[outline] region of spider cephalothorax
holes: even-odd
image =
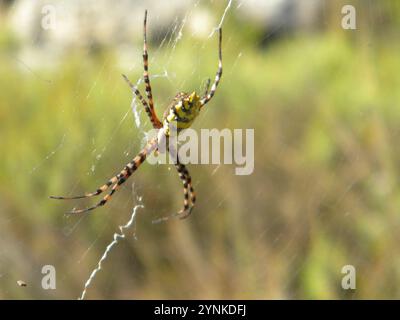
[[[209,91],[210,80],[208,80],[204,94],[201,98],[196,92],[188,93],[181,92],[177,94],[170,105],[165,112],[161,122],[157,116],[154,109],[154,105],[148,69],[147,39],[146,35],[147,13],[146,9],[144,21],[144,38],[143,57],[145,90],[148,101],[144,98],[136,86],[133,85],[128,78],[124,75],[123,76],[135,95],[140,100],[144,107],[154,128],[159,129],[158,136],[150,140],[134,159],[125,166],[117,175],[113,177],[105,184],[97,189],[96,191],[79,196],[70,197],[50,196],[54,199],[76,199],[97,196],[112,186],[110,193],[103,197],[103,199],[94,206],[83,209],[74,209],[69,213],[83,213],[104,205],[109,201],[114,193],[137,169],[145,160],[150,153],[158,149],[161,140],[169,136],[171,126],[175,126],[178,135],[183,130],[190,127],[204,105],[209,102],[214,95],[222,75],[222,52],[221,48],[222,38],[222,31],[219,27],[219,61],[218,68],[213,85]],[[176,215],[182,218],[187,217],[191,212],[196,200],[191,177],[185,165],[181,164],[177,156],[175,166],[182,181],[184,190],[184,206]],[[164,220],[170,217],[166,217],[159,220]]]

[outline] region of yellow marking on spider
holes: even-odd
[[[135,85],[124,75],[123,76],[132,91],[142,104],[154,128],[159,129],[159,134],[148,142],[142,151],[131,161],[116,175],[111,178],[105,185],[99,187],[96,191],[79,196],[68,197],[58,196],[49,196],[53,199],[62,199],[66,200],[86,198],[97,196],[114,185],[109,193],[99,202],[95,205],[84,209],[74,209],[69,212],[75,214],[88,212],[106,204],[117,190],[139,167],[150,153],[157,152],[159,146],[164,139],[170,135],[170,126],[175,126],[178,134],[181,131],[190,127],[199,113],[201,108],[211,100],[215,93],[222,75],[222,30],[219,28],[218,65],[218,69],[216,73],[214,82],[209,92],[210,79],[207,83],[205,92],[201,97],[194,91],[190,94],[181,92],[177,94],[170,105],[165,112],[161,123],[154,109],[154,104],[150,82],[148,67],[148,59],[146,33],[147,14],[145,10],[144,27],[143,65],[144,69],[143,77],[145,85],[146,94],[148,102],[143,96]],[[180,163],[178,158],[175,166],[182,181],[184,192],[184,206],[177,214],[159,219],[159,221],[164,221],[173,216],[177,216],[183,219],[190,215],[195,204],[196,198],[192,184],[192,180],[189,172],[184,165]]]

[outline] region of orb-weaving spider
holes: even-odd
[[[160,138],[170,137],[170,123],[174,122],[178,133],[183,130],[190,127],[204,105],[209,102],[214,95],[222,75],[222,52],[221,48],[222,36],[222,31],[219,27],[219,45],[218,49],[219,59],[218,70],[213,84],[209,91],[210,80],[208,79],[204,95],[201,98],[195,91],[189,94],[184,92],[177,93],[172,102],[165,112],[161,123],[154,110],[154,105],[148,69],[147,36],[146,37],[147,9],[144,18],[144,37],[143,58],[144,72],[143,76],[144,80],[146,93],[148,101],[142,96],[137,87],[133,85],[125,75],[122,75],[134,93],[141,102],[154,128],[159,129],[159,133],[156,138],[151,139],[132,161],[127,164],[123,170],[94,192],[89,193],[79,196],[68,197],[56,196],[51,196],[52,199],[78,199],[96,196],[107,190],[111,186],[113,186],[110,192],[99,202],[94,206],[82,209],[74,209],[69,213],[84,213],[104,205],[109,201],[115,192],[137,169],[145,160],[148,155],[155,150],[158,149]],[[175,154],[175,167],[183,184],[184,192],[184,206],[176,215],[182,218],[187,217],[191,212],[195,204],[196,198],[192,183],[191,177],[185,165],[179,162],[179,158]],[[163,218],[159,220],[164,220],[167,218]]]

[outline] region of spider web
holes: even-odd
[[[213,20],[207,22],[205,30],[196,26],[196,21],[203,18],[207,20],[201,5],[205,4],[200,1],[189,2],[179,10],[180,14],[175,17],[167,30],[156,29],[158,16],[157,10],[149,5],[148,36],[158,38],[159,42],[158,48],[149,43],[149,62],[153,93],[157,91],[157,84],[161,81],[168,81],[173,87],[172,95],[186,87],[186,78],[177,78],[175,70],[177,65],[175,52],[181,41],[192,37],[196,46],[200,51],[204,49],[204,43],[216,48],[216,30],[224,25],[225,21],[234,10],[239,10],[243,5],[243,1],[226,0],[224,6],[215,6],[221,11],[216,13]],[[129,210],[130,202],[122,206],[131,212],[127,220],[117,225],[111,225],[109,215],[111,210],[108,206],[104,208],[108,214],[102,217],[101,226],[88,247],[83,251],[76,263],[77,270],[87,264],[87,260],[92,251],[97,251],[104,246],[104,250],[98,257],[98,262],[93,264],[92,269],[80,276],[87,279],[82,283],[82,290],[78,299],[85,299],[90,293],[90,289],[96,287],[96,280],[101,271],[106,275],[114,270],[112,252],[118,250],[118,245],[125,241],[131,241],[140,242],[136,227],[138,215],[146,212],[145,197],[140,194],[140,186],[134,186],[133,182],[126,183],[132,188],[132,196],[133,208]],[[92,159],[80,179],[74,182],[72,188],[65,194],[75,194],[78,187],[87,176],[95,176],[99,166],[105,166],[104,159],[110,149],[111,145],[118,143],[118,137],[122,127],[128,125],[136,128],[132,137],[132,145],[126,147],[123,153],[128,162],[136,153],[147,141],[147,131],[149,127],[149,122],[141,104],[132,93],[131,103],[127,103],[126,111],[122,114],[120,120],[115,124],[105,120],[98,124],[99,131],[104,126],[114,127],[105,143],[98,143],[95,136],[89,137],[87,141],[76,147],[83,150],[87,148],[91,150]],[[142,40],[141,36],[144,7],[142,11],[137,9],[134,27],[140,32],[134,43],[128,43],[132,47],[137,46],[136,50],[125,50],[129,53],[121,56],[124,67],[123,73],[129,75],[131,71],[142,70],[142,63],[141,52]],[[69,138],[73,133],[72,129],[67,128],[57,144],[45,154],[41,160],[33,164],[29,171],[29,175],[40,175],[42,169],[57,156],[62,156],[64,147],[69,143]],[[82,234],[86,228],[90,215],[83,215],[76,219],[68,216],[64,217],[64,227],[62,232],[69,242]],[[51,84],[52,80],[35,71],[38,57],[30,57],[28,53],[20,58],[15,57],[24,69],[39,81]],[[76,97],[82,96],[89,100],[93,99],[95,91],[99,85],[98,80],[94,80],[87,90],[77,89]],[[226,66],[224,80],[229,83],[229,79],[234,73],[235,67],[240,63],[244,53],[239,51],[230,68]],[[206,80],[200,72],[201,66],[196,60],[189,75],[195,75],[200,85],[204,87]],[[58,279],[58,287],[74,277],[74,270],[62,274]],[[63,15],[76,15],[75,9],[66,2],[62,2]],[[98,70],[97,79],[103,76],[110,61],[105,60]],[[230,197],[226,196],[218,201],[216,209],[220,208]],[[212,177],[218,176],[221,165],[217,165],[211,172]],[[143,78],[130,79],[138,86],[143,85]],[[203,118],[197,120],[199,128],[201,127],[208,112],[206,108]],[[168,104],[168,100],[162,101],[156,100],[158,111],[160,106]],[[201,43],[193,35],[197,33],[203,33]],[[230,43],[231,37],[225,34],[224,43]],[[90,14],[96,14],[96,10],[92,7],[87,9]],[[118,86],[128,89],[122,79]],[[201,180],[197,179],[194,183],[195,188],[199,186]],[[61,102],[62,108],[70,108],[68,104]],[[108,177],[98,177],[101,184]],[[104,239],[111,239],[104,245]],[[213,0],[208,5],[214,7]],[[208,76],[213,80],[214,73]],[[2,273],[0,277],[4,277],[7,273]],[[217,66],[216,58],[213,64]],[[158,61],[165,61],[162,65]]]
[[[114,233],[112,242],[108,244],[95,269],[93,270],[85,284],[83,290],[79,299],[84,299],[87,291],[95,279],[97,273],[102,270],[102,265],[105,261],[110,253],[116,246],[119,240],[123,240],[126,236],[125,232],[130,230],[135,223],[137,216],[137,212],[139,208],[145,209],[144,205],[140,203],[142,197],[138,197],[139,204],[135,205],[130,218],[124,225],[119,226],[120,233]],[[169,37],[169,43],[171,46],[171,52],[173,52],[179,41],[182,39],[186,22],[190,17],[191,13],[189,12],[183,17],[182,22],[178,22],[172,30],[172,34],[175,38],[171,41],[173,37]],[[140,103],[135,95],[133,95],[131,106],[132,113],[133,113],[136,125],[143,135],[143,141],[147,141],[147,136],[146,132],[143,128],[140,118],[140,114],[143,110],[143,107]],[[213,30],[208,37],[210,38],[218,28],[222,27],[225,17],[231,6],[233,0],[229,0],[219,23],[217,27],[213,28]],[[168,78],[168,71],[164,68],[164,73],[150,76],[150,79],[161,78]],[[161,42],[159,49],[166,43],[167,35]],[[136,82],[136,86],[138,86],[144,81],[140,77]],[[125,120],[127,114],[126,114],[121,121]],[[150,59],[150,64],[152,64],[152,59]],[[198,2],[194,5],[197,6]],[[213,174],[216,172],[214,169]]]
[[[187,26],[187,22],[198,6],[199,1],[184,5],[177,3],[172,7],[176,9],[183,6],[183,13],[173,18],[166,32],[152,26],[157,24],[158,16],[155,2],[148,4],[150,20],[148,24],[150,38],[154,38],[154,33],[158,33],[162,38],[157,48],[149,44],[150,66],[153,92],[157,92],[157,79],[169,81],[172,85],[176,79],[174,75],[174,52],[182,38],[190,36]],[[112,144],[118,143],[117,137],[123,126],[129,125],[136,128],[135,134],[132,138],[132,146],[127,147],[123,152],[128,162],[132,156],[146,142],[149,123],[141,105],[133,95],[131,103],[127,102],[126,109],[112,131],[105,143],[99,144],[94,135],[77,147],[83,150],[87,148],[91,149],[92,161],[88,166],[86,172],[82,172],[82,178],[74,182],[68,193],[72,194],[80,183],[88,176],[95,176],[99,166],[104,165],[104,158]],[[95,279],[96,273],[105,268],[104,263],[119,242],[125,239],[127,232],[131,235],[135,225],[136,215],[140,208],[145,209],[140,197],[134,189],[132,193],[133,207],[130,217],[127,222],[120,225],[108,226],[106,217],[103,226],[76,263],[77,267],[83,264],[94,247],[101,245],[99,241],[106,237],[110,230],[120,230],[111,237],[112,241],[106,247],[104,254],[100,256],[97,266],[87,275],[88,279],[84,283],[84,289],[80,296],[84,298],[87,291]],[[35,15],[45,5],[54,5],[59,14],[58,18],[62,19],[76,15],[79,9],[90,16],[100,12],[94,7],[96,2],[88,1],[86,9],[73,1],[61,1],[56,4],[51,1],[32,3],[24,0],[12,3],[9,10],[13,23],[21,21],[31,22]],[[43,66],[53,67],[51,59],[45,61],[35,54],[35,50],[23,49],[21,55],[11,57],[28,76],[46,84],[50,91],[55,80],[44,76]],[[142,23],[144,7],[140,6],[133,14],[137,23],[129,23],[130,27],[137,29],[139,35],[136,39],[136,43],[130,42],[125,46],[138,49],[127,49],[121,57],[124,65],[123,73],[129,74],[132,70],[142,70],[141,48],[142,44]],[[56,144],[42,155],[42,159],[33,162],[31,167],[27,169],[29,177],[33,179],[43,173],[43,169],[63,154],[65,146],[69,144],[73,129],[67,128]],[[64,228],[60,232],[71,241],[82,229],[82,223],[87,223],[87,217],[83,216],[77,219],[65,216]],[[80,81],[77,85],[76,98],[83,96],[87,100],[93,99],[95,90],[99,84],[96,79],[86,91],[82,91]],[[1,237],[2,249],[1,253],[4,258],[5,250],[19,252],[22,260],[22,243],[19,250],[13,250],[9,239]],[[105,68],[110,62],[106,60],[98,69],[97,79],[106,74]],[[58,277],[58,287],[74,274],[67,272]],[[2,225],[5,230],[14,218],[9,218],[1,216]],[[11,274],[5,267],[0,269],[0,279],[4,279]],[[160,55],[167,56],[166,63],[160,67],[157,62]],[[100,122],[98,127],[113,126],[113,123]],[[66,103],[59,102],[62,110],[72,107]],[[25,277],[28,287],[32,286],[33,280]],[[138,85],[142,84],[142,78],[132,79]],[[33,39],[33,45],[41,43],[42,39]],[[50,259],[43,253],[43,265]],[[127,90],[126,84],[122,81],[118,85]],[[23,32],[27,28],[21,28],[21,39],[26,36]],[[108,18],[112,21],[116,19],[111,12]],[[132,16],[125,13],[125,20]],[[14,241],[14,246],[19,247],[18,241]],[[184,86],[184,80],[176,88]],[[7,297],[8,290],[1,291]],[[37,27],[40,21],[32,24]],[[128,202],[124,208],[130,208]],[[128,237],[129,241],[136,238]],[[160,101],[161,106],[165,101]]]
[[[56,194],[72,195],[87,187],[87,180],[103,183],[136,155],[146,143],[151,125],[141,104],[132,93],[131,100],[120,101],[119,94],[130,89],[123,80],[104,88],[103,81],[114,73],[124,73],[144,92],[142,73],[142,37],[144,2],[131,3],[132,12],[122,12],[116,7],[105,15],[97,6],[102,1],[88,1],[83,7],[73,0],[59,1],[56,7],[64,16],[88,18],[88,35],[82,35],[77,44],[66,34],[45,50],[51,58],[46,59],[23,47],[20,52],[6,58],[20,69],[33,88],[21,85],[21,91],[27,95],[43,87],[48,95],[58,88],[56,84],[71,76],[67,70],[58,69],[59,52],[74,46],[89,46],[84,57],[97,63],[94,79],[85,84],[85,63],[77,61],[74,99],[67,101],[43,101],[61,113],[75,116],[74,121],[85,123],[85,112],[81,112],[79,104],[85,100],[92,109],[101,100],[109,101],[108,107],[89,112],[102,114],[88,135],[76,143],[73,121],[68,122],[50,144],[42,146],[32,127],[17,137],[32,135],[32,145],[40,149],[40,156],[17,167],[8,166],[9,177],[21,172],[31,181],[41,181],[27,190],[22,184],[14,193],[3,187],[4,199],[0,207],[0,298],[166,298],[308,298],[332,297],[325,292],[327,277],[341,278],[341,266],[359,262],[360,272],[393,269],[391,275],[397,279],[395,263],[386,262],[391,250],[376,249],[391,243],[382,234],[399,224],[392,208],[380,204],[395,188],[391,178],[397,175],[374,169],[380,161],[398,163],[388,156],[383,160],[359,146],[356,130],[363,131],[371,149],[375,146],[379,134],[397,138],[400,132],[381,124],[374,108],[384,110],[398,90],[387,93],[387,100],[374,101],[377,88],[378,63],[377,44],[369,35],[387,23],[383,9],[369,0],[364,7],[365,20],[360,19],[360,30],[347,35],[348,47],[333,36],[327,40],[321,34],[330,20],[335,20],[332,29],[340,32],[341,7],[324,0],[311,0],[306,3],[321,3],[320,24],[309,33],[306,25],[293,39],[284,35],[292,33],[293,4],[306,2],[278,0],[170,1],[166,4],[155,1],[147,1],[150,78],[158,116],[177,91],[202,90],[209,76],[213,80],[217,66],[217,28],[223,27],[224,74],[221,81],[223,93],[220,106],[204,109],[195,124],[196,128],[207,128],[210,122],[221,128],[256,128],[256,166],[258,173],[247,177],[230,177],[224,164],[207,168],[207,177],[192,173],[195,191],[200,189],[198,207],[209,205],[188,223],[166,223],[149,227],[153,219],[171,214],[169,207],[180,210],[182,192],[177,173],[168,166],[151,167],[152,174],[177,180],[174,186],[154,180],[147,182],[148,173],[140,168],[106,206],[85,216],[63,216],[64,208],[81,207],[90,202],[43,203],[48,194],[34,193],[29,208],[8,209],[9,203],[20,202],[22,192],[31,193],[41,188]],[[156,262],[166,269],[182,265],[174,276],[161,278],[168,288],[158,295],[159,283],[153,282],[152,291],[141,292],[141,283],[151,278],[156,269],[147,270],[145,262],[156,254],[162,255]],[[309,165],[309,154],[316,158],[336,143],[345,147],[334,159],[336,167],[348,169],[340,176],[336,170],[320,171],[319,163]],[[41,7],[53,1],[14,1],[9,10],[21,21],[30,22]],[[40,286],[40,268],[47,263],[57,268],[57,291],[44,291]],[[369,90],[357,92],[355,83],[335,81],[336,73],[356,70],[363,63],[363,77],[357,79]],[[46,187],[48,180],[39,180],[53,165],[58,171],[74,172],[72,179]],[[352,95],[366,106],[355,111],[348,105],[337,120],[329,112]],[[41,33],[35,38],[24,35],[21,27],[23,41],[35,48],[46,42]],[[185,46],[197,52],[190,63],[180,64],[181,50]],[[380,284],[388,293],[377,297],[393,297],[398,290],[393,279]],[[96,44],[106,39],[102,45],[116,49],[115,58],[103,57]],[[84,160],[69,163],[63,162],[73,145]],[[198,294],[187,288],[174,291],[175,280],[192,283]],[[249,19],[268,21],[267,26],[246,30]],[[343,293],[337,281],[333,297],[351,297],[359,293]],[[362,48],[355,66],[344,63],[355,57],[352,46]],[[241,101],[233,103],[231,95],[232,90],[243,90]],[[341,91],[342,96],[326,102],[318,90],[329,96]],[[108,160],[122,156],[121,167],[110,167]],[[149,245],[148,232],[163,235]],[[312,135],[308,130],[318,131],[315,140],[294,134]],[[17,279],[28,283],[27,288],[15,288]],[[210,61],[212,73],[204,71],[203,61]],[[13,153],[13,162],[18,164],[24,154]],[[45,115],[41,119],[43,126],[53,120]],[[164,199],[170,188],[177,197]],[[247,33],[248,43],[234,33]],[[129,143],[120,141],[125,134],[130,136]],[[275,47],[273,42],[282,35],[283,40]],[[334,130],[328,134],[320,134],[327,127]],[[354,128],[345,121],[353,116]],[[258,65],[269,65],[269,70],[260,70]],[[20,6],[31,9],[20,15]],[[375,294],[363,292],[363,297],[372,298]],[[298,60],[311,66],[299,68]],[[286,113],[284,121],[278,117],[279,112]],[[219,113],[213,113],[217,107],[226,107]],[[387,6],[395,13],[397,4]],[[247,68],[252,77],[241,74]],[[328,57],[321,60],[314,52]],[[274,58],[275,65],[264,62]],[[382,10],[373,14],[376,5]],[[398,204],[395,196],[389,202]],[[31,116],[29,105],[25,115]],[[308,81],[302,88],[301,79]],[[374,266],[371,256],[378,261]],[[398,19],[394,13],[389,18]],[[333,49],[342,46],[343,51]]]
[[[215,30],[223,25],[224,21],[232,9],[233,0],[227,0],[224,9],[214,23],[209,21],[205,30],[196,30],[197,25],[193,25],[193,19],[204,17],[204,9],[201,9],[200,1],[194,1],[183,6],[177,2],[175,6],[181,13],[174,18],[166,31],[157,26],[159,16],[156,9],[149,5],[148,37],[160,38],[158,48],[149,43],[149,52],[150,78],[152,82],[153,92],[157,92],[157,85],[159,81],[168,81],[175,91],[182,90],[186,83],[186,79],[177,79],[175,73],[176,62],[174,53],[177,47],[183,39],[190,37],[196,32],[203,32],[205,36],[202,41],[207,43],[213,39],[212,44],[216,45],[214,34]],[[110,150],[110,146],[117,143],[121,128],[129,125],[136,128],[135,135],[132,139],[132,146],[127,147],[123,152],[129,162],[134,153],[144,145],[148,138],[147,133],[149,122],[141,104],[132,93],[132,100],[109,136],[105,143],[99,144],[94,136],[89,138],[87,142],[83,142],[78,148],[91,148],[92,162],[67,194],[74,194],[76,189],[84,180],[86,176],[95,176],[99,166],[104,166],[104,158]],[[99,245],[112,229],[119,231],[113,234],[111,242],[106,245],[103,253],[92,271],[88,273],[87,279],[83,285],[83,290],[80,295],[80,299],[84,299],[92,287],[96,285],[95,280],[100,271],[107,273],[112,265],[111,252],[117,248],[121,241],[138,241],[134,232],[137,218],[139,211],[145,212],[146,208],[140,193],[140,187],[134,190],[132,181],[127,184],[132,183],[132,194],[133,206],[130,217],[126,222],[119,225],[109,225],[109,218],[105,218],[99,233],[95,237],[76,263],[77,267],[86,264],[85,260],[94,248],[98,249]],[[30,168],[29,173],[32,176],[41,174],[41,169],[58,156],[62,156],[64,147],[69,144],[69,138],[73,133],[72,129],[66,129],[56,146]],[[136,43],[131,45],[139,48],[134,50],[127,49],[129,56],[125,53],[121,56],[125,68],[122,72],[129,76],[130,72],[143,69],[140,50],[143,40],[137,36]],[[37,58],[29,52],[19,57],[14,57],[24,69],[39,81],[47,82],[51,86],[52,82],[35,70],[41,66],[36,66]],[[83,223],[87,224],[88,217],[84,215],[76,219],[65,215],[65,225],[62,231],[65,237],[71,240],[81,232]],[[98,90],[99,80],[107,71],[109,61],[105,60],[100,67],[94,81],[88,88],[86,92],[79,89],[76,93],[76,98],[83,96],[87,100],[94,99],[94,91]],[[56,9],[61,11],[63,16],[76,15],[76,9],[67,2],[62,2],[57,5]],[[142,31],[142,21],[144,9],[135,11],[139,18],[135,20],[135,29]],[[89,5],[81,10],[90,16],[100,12]],[[74,275],[67,271],[58,279],[58,283],[63,283]],[[143,82],[143,78],[130,79],[139,87]],[[98,124],[100,131],[102,126],[114,126],[106,120]],[[169,101],[156,101],[157,105],[167,105]],[[195,63],[192,74],[196,74],[199,65]],[[67,104],[61,103],[63,108],[70,108]],[[122,81],[118,85],[122,87],[127,86]],[[200,79],[201,84],[204,85],[206,79]],[[16,2],[16,11],[21,4]],[[215,168],[213,175],[217,172],[218,168]],[[157,61],[164,60],[162,65]],[[106,211],[112,210],[107,207]],[[107,259],[111,260],[106,264]],[[124,207],[128,208],[129,204]]]

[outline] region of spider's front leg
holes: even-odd
[[[122,75],[135,94],[142,103],[149,118],[154,128],[158,129],[162,127],[162,124],[154,110],[154,104],[151,87],[148,69],[148,62],[147,41],[147,10],[145,11],[143,35],[144,37],[143,52],[143,65],[144,69],[143,78],[145,83],[145,87],[146,95],[148,99],[148,104],[141,94],[137,87],[131,83],[127,76]]]
[[[148,60],[147,39],[147,10],[145,10],[144,24],[143,33],[144,40],[143,47],[143,61],[144,71],[143,76],[145,84],[145,89],[151,111],[154,113],[154,105],[151,86],[150,81],[148,69]]]
[[[222,29],[220,28],[218,29],[219,33],[219,38],[218,57],[219,57],[218,64],[218,69],[215,76],[215,79],[210,91],[208,91],[208,87],[204,96],[201,100],[201,107],[202,107],[211,100],[215,93],[219,83],[222,76],[223,69],[222,64]]]
[[[126,75],[122,74],[123,77],[130,87],[132,91],[137,97],[141,102],[144,107],[147,114],[154,128],[158,129],[162,127],[162,124],[158,118],[154,110],[154,108],[149,107],[149,106],[147,102],[142,95],[137,87],[134,85],[132,83]]]

